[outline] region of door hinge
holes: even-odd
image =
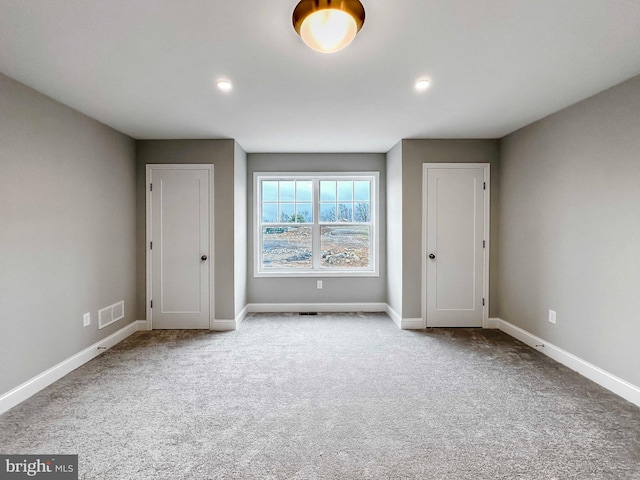
[[[152,249],[152,242],[150,242],[150,249]]]
[[[485,305],[485,300],[483,297],[482,304],[484,307]]]
[[[486,242],[487,241],[483,240],[483,248],[486,248]]]
[[[150,308],[153,308],[153,302],[151,299],[150,304]]]
[[[486,190],[486,182],[483,182],[483,190]]]
[[[154,190],[152,188],[152,184],[150,184],[150,191]]]

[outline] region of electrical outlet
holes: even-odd
[[[322,289],[323,287],[323,281],[321,280],[317,280],[317,289]]]
[[[90,325],[90,311],[89,313],[85,313],[83,316],[83,326],[86,327]]]
[[[555,324],[556,324],[556,312],[552,310],[549,310],[549,315],[548,319],[550,323]]]

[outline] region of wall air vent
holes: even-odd
[[[124,301],[121,301],[114,304],[99,310],[98,315],[98,328],[101,329],[123,318],[124,318]]]

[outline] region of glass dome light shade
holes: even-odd
[[[323,53],[332,53],[341,50],[351,43],[357,34],[358,29],[355,19],[347,12],[337,9],[323,9],[310,14],[302,23],[300,30],[300,35],[303,40],[310,48]]]
[[[300,0],[293,12],[292,19],[294,29],[308,46],[317,51],[325,53],[331,53],[339,51],[351,43],[364,24],[365,18],[364,8],[360,0]]]

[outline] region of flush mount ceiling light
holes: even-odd
[[[427,90],[429,87],[431,83],[429,79],[423,78],[424,79],[419,79],[415,84],[415,90],[419,92],[423,92]]]
[[[216,83],[218,89],[224,92],[228,92],[232,90],[233,87],[231,82],[228,80],[218,80]]]
[[[365,16],[364,8],[359,0],[301,0],[293,11],[293,26],[302,39],[310,48],[323,53],[334,53],[344,48],[351,43],[364,24]]]

